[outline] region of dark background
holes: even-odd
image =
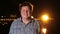
[[[39,18],[39,17],[42,13],[47,12],[54,20],[51,21],[51,23],[50,22],[47,28],[48,28],[48,31],[47,34],[60,34],[60,1],[59,0],[0,0],[0,19],[1,19],[1,16],[7,16],[5,18],[11,18],[11,17],[9,17],[10,14],[16,14],[17,16],[16,18],[18,18],[19,15],[19,10],[18,9],[19,9],[19,3],[22,3],[25,2],[25,1],[30,2],[34,5],[34,10],[32,15],[36,18]],[[0,23],[0,32],[1,34],[8,34],[10,26],[11,25],[12,21],[9,22],[7,21],[8,24],[5,24],[5,25],[1,25],[4,24],[5,21],[2,21],[3,23],[2,24]],[[49,11],[44,11],[45,9]],[[0,22],[1,22],[1,21]]]

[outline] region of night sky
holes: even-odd
[[[18,14],[19,12],[18,8],[19,10],[19,3],[21,3],[26,2],[24,1],[31,2],[34,6],[34,10],[32,16],[33,14],[33,16],[38,18],[39,16],[45,12],[49,13],[49,15],[55,20],[51,21],[53,22],[49,24],[48,31],[49,29],[48,34],[60,34],[60,23],[59,25],[60,21],[60,1],[58,0],[0,0],[0,16],[4,15],[8,16],[6,15],[14,14]],[[44,10],[48,10],[49,11],[44,11]]]

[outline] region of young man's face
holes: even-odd
[[[31,16],[31,11],[29,7],[27,6],[23,6],[21,9],[21,17],[23,18],[27,18]]]

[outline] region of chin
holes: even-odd
[[[27,17],[21,17],[24,18],[29,18]]]
[[[22,18],[29,18],[31,16],[22,16]]]

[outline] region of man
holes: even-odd
[[[32,8],[32,4],[28,3],[29,2],[26,2],[22,3],[19,7],[19,9],[21,16],[22,17],[18,18],[12,22],[12,25],[11,25],[9,34],[40,34],[40,26],[39,21],[31,18]]]

